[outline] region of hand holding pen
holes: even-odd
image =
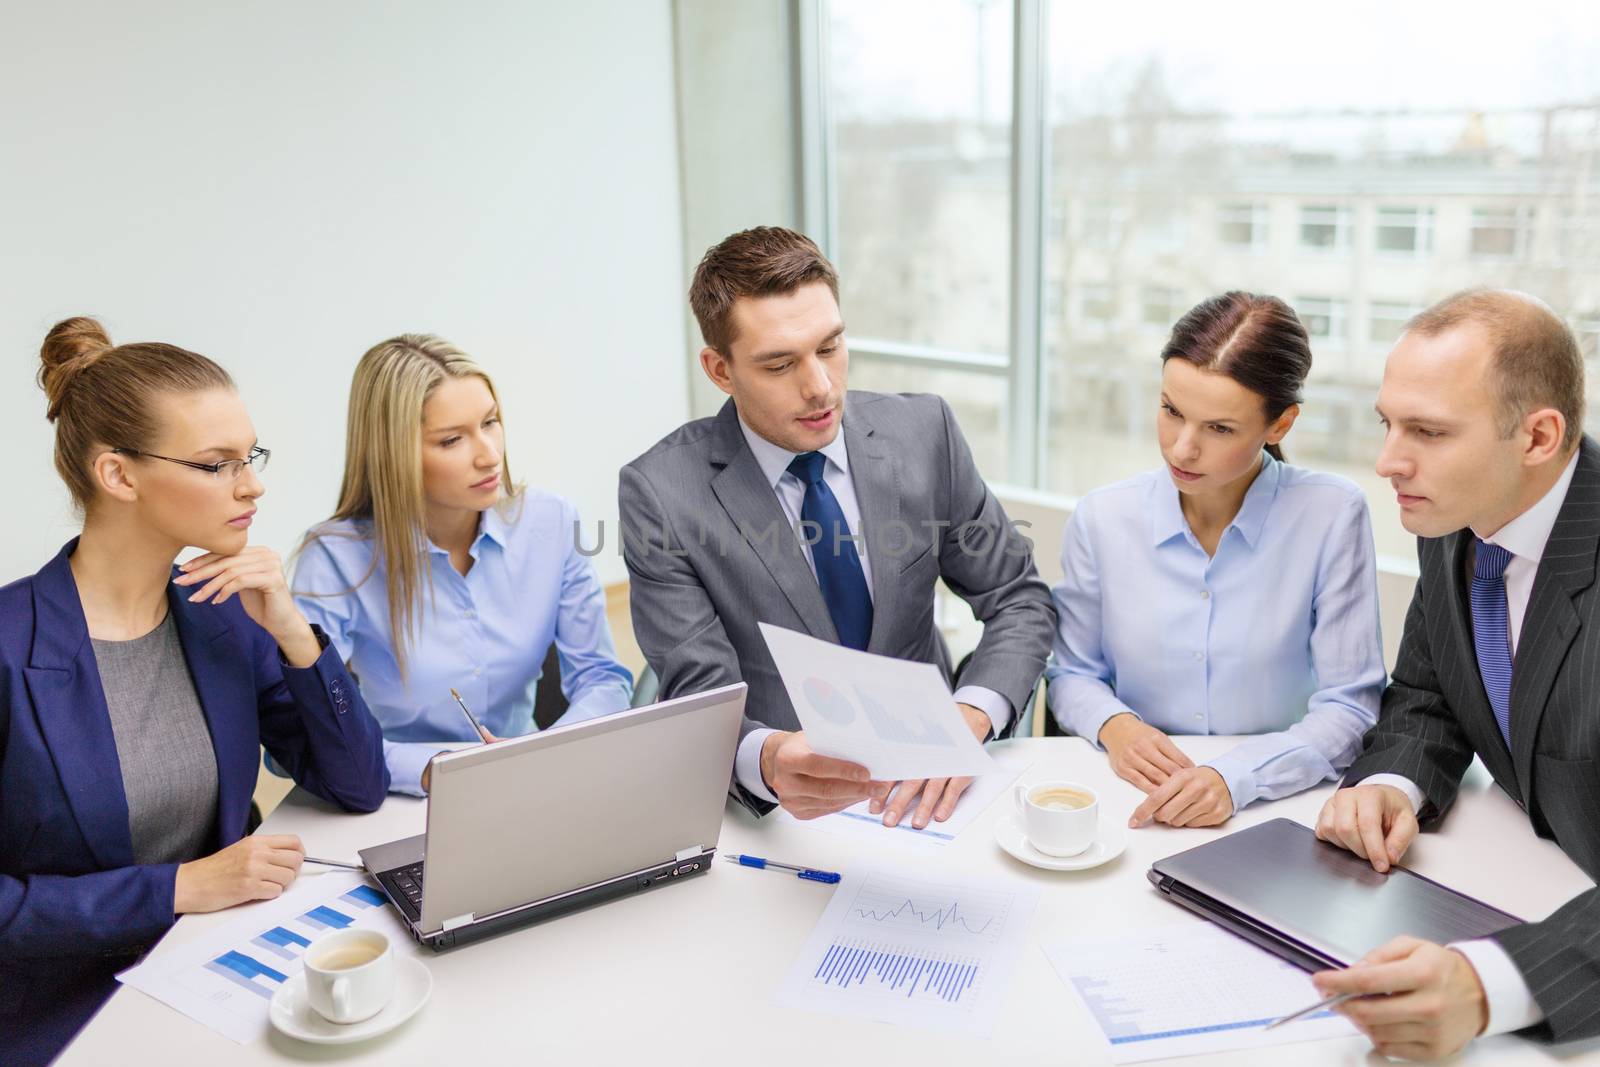
[[[465,703],[457,690],[452,686],[450,693],[466,719],[473,732],[481,738],[483,743],[494,743],[502,740],[481,725]],[[429,765],[424,767],[420,781],[421,787],[424,793],[429,792],[431,783],[431,759]]]

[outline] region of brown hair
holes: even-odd
[[[1560,412],[1565,420],[1564,452],[1575,446],[1581,434],[1585,401],[1585,371],[1579,346],[1568,325],[1543,302],[1525,293],[1474,287],[1453,294],[1419,313],[1408,322],[1405,330],[1431,337],[1468,323],[1482,326],[1492,346],[1491,383],[1497,404],[1497,428],[1503,438],[1510,438],[1527,413],[1547,406]]]
[[[731,311],[738,298],[788,294],[808,283],[824,282],[838,301],[838,280],[836,271],[814,242],[801,233],[782,227],[758,227],[733,234],[709,249],[696,268],[689,291],[689,300],[706,344],[726,356],[734,336]]]
[[[1269,425],[1291,406],[1302,403],[1301,389],[1311,369],[1312,357],[1308,335],[1294,311],[1277,297],[1232,291],[1202,301],[1178,320],[1161,354],[1162,361],[1179,357],[1201,369],[1223,374],[1260,396]],[[1280,446],[1269,444],[1265,450],[1280,462],[1284,457]]]
[[[153,413],[155,399],[163,395],[234,386],[230,376],[218,364],[203,356],[169,344],[145,342],[114,346],[98,320],[79,316],[58,322],[43,340],[38,381],[48,397],[47,418],[56,425],[55,465],[80,510],[87,510],[96,492],[89,466],[94,455],[113,448],[146,450],[160,432]]]

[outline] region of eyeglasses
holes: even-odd
[[[253,448],[246,458],[225,460],[214,463],[203,463],[159,455],[128,448],[115,448],[110,451],[116,454],[156,459],[211,473],[218,480],[237,480],[247,465],[257,473],[265,471],[272,451],[258,446]]]

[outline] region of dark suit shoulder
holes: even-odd
[[[36,576],[28,575],[0,587],[0,660],[25,662],[31,645],[34,626],[34,612],[33,593]]]

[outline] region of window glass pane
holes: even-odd
[[[1008,350],[1012,80],[1012,5],[984,0],[875,0],[827,4],[828,87],[833,128],[837,246],[833,256],[841,277],[841,302],[853,344],[868,338],[1001,355]]]
[[[942,397],[949,405],[972,451],[979,470],[990,480],[1003,481],[1006,458],[1009,384],[1004,373],[983,373],[961,368],[937,368],[896,362],[881,358],[851,352],[849,388],[893,393],[902,392],[932,393]]]
[[[1515,19],[1470,20],[1446,0],[1423,0],[1401,7],[1362,0],[1319,24],[1316,49],[1266,47],[1283,9],[1265,0],[1229,0],[1219,7],[1135,0],[1104,6],[1057,0],[1050,6],[1048,151],[1043,352],[1044,488],[1074,495],[1161,464],[1154,431],[1164,330],[1158,293],[1182,293],[1166,325],[1199,299],[1234,288],[1278,295],[1298,309],[1312,337],[1314,366],[1300,420],[1284,444],[1291,462],[1347,475],[1369,489],[1379,552],[1400,557],[1414,553],[1388,486],[1371,468],[1382,439],[1372,409],[1387,352],[1414,311],[1463,287],[1488,284],[1526,288],[1572,319],[1600,316],[1600,106],[1572,102],[1600,100],[1600,23],[1585,5],[1556,0],[1528,0]],[[1079,240],[1082,219],[1098,218],[1095,241]],[[1351,62],[1384,77],[1350,79]]]

